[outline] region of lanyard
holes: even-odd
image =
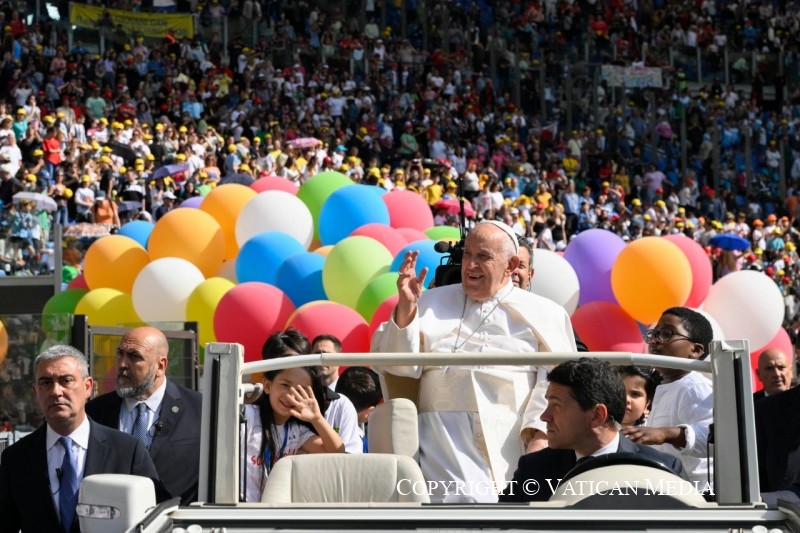
[[[265,446],[264,453],[264,463],[268,473],[271,470],[274,464],[274,463],[282,457],[286,448],[288,439],[288,435],[290,427],[288,421],[284,428],[284,436],[282,445],[278,453],[278,457],[272,462],[271,457],[270,446]]]

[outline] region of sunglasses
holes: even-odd
[[[682,338],[691,342],[696,342],[691,337],[678,333],[671,328],[666,327],[661,329],[651,329],[645,332],[643,336],[645,342],[648,344],[658,341],[660,343],[666,343],[675,337]]]

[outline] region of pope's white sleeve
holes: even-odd
[[[383,353],[420,353],[420,335],[419,312],[416,313],[411,323],[406,328],[399,328],[395,322],[393,312],[389,321],[383,323],[374,333],[371,343],[371,351]],[[379,373],[388,373],[399,376],[421,378],[422,366],[406,366],[380,367],[380,356],[376,356],[376,364],[372,368]]]

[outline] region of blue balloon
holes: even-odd
[[[395,257],[390,267],[390,272],[398,272],[407,251],[418,251],[417,264],[417,275],[426,266],[429,270],[426,281],[430,281],[437,268],[446,255],[435,251],[434,246],[437,241],[429,240],[419,240],[409,244],[399,251]]]
[[[323,245],[332,245],[347,237],[356,229],[366,224],[373,223],[389,224],[390,220],[387,206],[383,201],[377,187],[357,184],[350,186],[342,187],[331,194],[322,207],[319,217],[319,232],[320,240]]]
[[[139,243],[143,248],[147,249],[147,244],[151,233],[154,227],[153,223],[141,220],[136,220],[125,224],[119,229],[118,234],[123,235],[132,239]]]
[[[285,260],[278,270],[276,276],[276,286],[282,290],[292,301],[297,308],[308,302],[328,299],[324,290],[322,274],[325,258],[321,255],[310,252],[296,254]]]
[[[239,284],[254,281],[276,285],[276,273],[285,260],[295,255],[306,251],[302,244],[286,233],[275,231],[268,231],[259,234],[248,240],[241,248],[236,259],[236,276]]]

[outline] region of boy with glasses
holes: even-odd
[[[702,489],[707,482],[710,488],[712,481],[709,474],[710,459],[707,460],[709,427],[713,420],[712,413],[713,402],[711,381],[700,373],[674,369],[657,368],[664,379],[656,389],[649,418],[646,426],[624,428],[623,433],[633,442],[651,445],[660,450],[680,458],[690,480]],[[665,310],[654,328],[646,332],[644,338],[650,354],[702,360],[707,356],[709,344],[713,336],[711,325],[703,315],[689,308],[676,307]]]

